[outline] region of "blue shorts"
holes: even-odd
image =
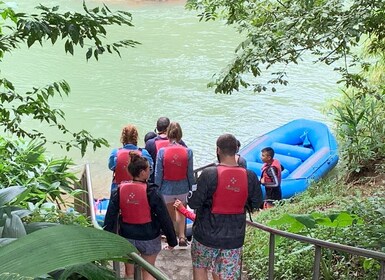
[[[220,249],[208,247],[200,243],[193,238],[191,245],[191,249],[192,263],[194,268],[202,268],[207,269],[218,275],[221,280],[229,280],[240,279],[241,271],[241,264],[242,248],[230,249]]]
[[[126,239],[132,244],[133,244],[142,255],[153,255],[158,254],[161,250],[161,236],[158,236],[157,238],[150,240],[142,240]]]

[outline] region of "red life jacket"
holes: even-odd
[[[142,155],[141,149],[137,150],[131,150],[122,148],[118,150],[117,155],[116,165],[114,173],[114,178],[113,182],[117,184],[121,184],[120,183],[125,181],[129,181],[133,179],[132,175],[130,174],[128,170],[128,166],[131,160],[129,153],[132,151],[136,152],[137,154]]]
[[[269,167],[275,167],[275,169],[277,173],[278,185],[282,184],[281,183],[281,165],[279,161],[275,159],[272,160],[274,161],[270,164],[264,163],[262,167],[262,178],[264,178],[264,182],[273,182],[274,179],[269,176],[267,171]]]
[[[133,224],[143,224],[151,222],[151,210],[150,206],[148,202],[147,193],[147,184],[140,182],[134,182],[132,181],[127,183],[122,183],[119,187],[119,197],[120,199],[119,204],[121,212],[121,216],[124,223]]]
[[[157,153],[161,148],[168,146],[169,145],[169,141],[166,137],[166,139],[155,139],[154,143],[155,143]]]
[[[236,167],[222,166],[217,166],[218,177],[218,181],[216,190],[213,196],[212,210],[210,211],[214,214],[240,214],[244,213],[244,209],[247,201],[248,193],[248,183],[247,172],[245,168],[240,167]]]
[[[181,145],[177,144],[178,145],[172,145],[164,147],[163,170],[163,180],[176,181],[182,180],[187,178],[188,162],[188,152],[187,148]]]

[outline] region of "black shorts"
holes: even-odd
[[[278,187],[265,187],[266,191],[266,200],[280,200],[282,199],[282,195],[281,188],[280,186]]]

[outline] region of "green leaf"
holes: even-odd
[[[109,279],[114,280],[116,279],[115,274],[113,271],[109,270],[106,268],[99,265],[97,265],[93,263],[89,263],[85,264],[82,264],[69,267],[68,267],[61,273],[59,278],[57,279],[59,280],[63,280],[70,279],[72,278],[68,278],[73,274],[77,274],[82,276],[87,279],[100,279],[107,280]]]
[[[0,273],[0,279],[5,280],[32,280],[35,278],[31,277],[25,277],[18,275],[20,274],[8,273]]]
[[[34,232],[19,239],[5,246],[0,248],[0,271],[4,272],[17,273],[23,276],[36,277],[60,268],[89,262],[97,260],[122,258],[132,252],[137,252],[136,248],[125,239],[115,234],[92,228],[87,228],[76,226],[61,226],[51,227]]]
[[[293,214],[294,215],[290,215],[293,217],[302,224],[308,228],[314,228],[316,224],[316,223],[313,217],[310,215],[305,214],[301,215],[297,215]]]
[[[0,207],[13,200],[14,199],[25,190],[26,190],[26,188],[21,186],[13,186],[4,189],[0,189]]]
[[[25,236],[26,234],[25,228],[23,223],[18,215],[14,213],[11,213],[11,217],[7,217],[6,220],[2,233],[2,237],[11,238],[19,238]]]

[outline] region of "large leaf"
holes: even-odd
[[[0,247],[4,246],[18,239],[16,238],[0,238]],[[0,279],[2,279],[1,276]]]
[[[11,238],[18,238],[22,237],[26,235],[26,231],[23,223],[18,215],[12,212],[10,217],[8,216],[6,217],[6,221],[2,232],[2,236],[0,237]]]
[[[33,278],[31,277],[27,277],[21,276],[17,274],[4,273],[0,273],[0,279],[3,280],[33,280]]]
[[[127,256],[130,252],[137,252],[136,248],[125,239],[115,234],[92,228],[87,228],[76,226],[61,225],[59,226],[46,228],[32,233],[21,238],[1,248],[0,249],[0,271],[3,272],[17,273],[23,276],[36,277],[49,272],[65,267],[97,260],[110,259],[115,259]]]
[[[35,231],[45,228],[54,226],[58,226],[59,225],[58,223],[42,222],[37,222],[33,223],[25,224],[24,226],[27,233],[28,234],[29,234]]]
[[[104,279],[102,280],[116,279],[115,274],[115,273],[108,269],[99,265],[92,263],[88,263],[86,264],[76,265],[65,269],[63,272],[59,273],[57,277],[54,278],[60,280],[65,280],[72,275],[75,274],[81,275],[87,279]]]
[[[4,206],[7,203],[11,201],[24,191],[27,188],[20,186],[11,186],[13,187],[8,187],[4,189],[0,189],[0,207]]]

